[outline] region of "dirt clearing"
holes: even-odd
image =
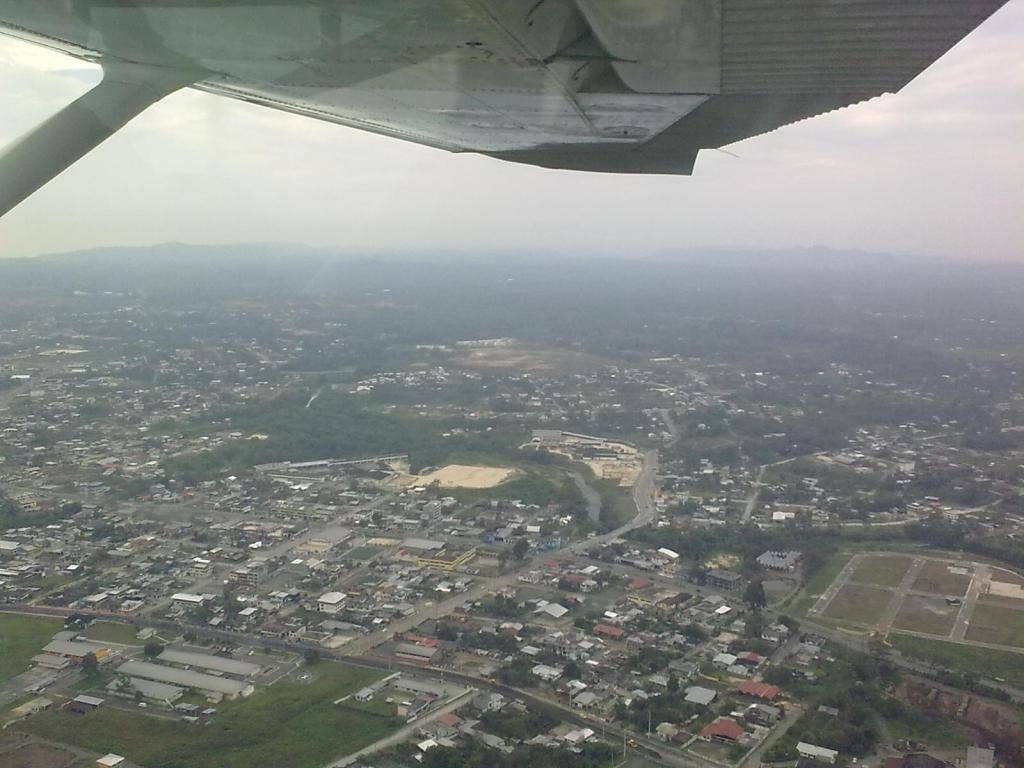
[[[451,464],[429,473],[414,478],[414,484],[426,486],[436,482],[443,488],[464,488],[479,489],[496,487],[517,475],[517,470],[510,468]]]

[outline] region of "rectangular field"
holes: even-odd
[[[931,560],[926,562],[912,587],[913,590],[939,595],[945,595],[961,597],[965,595],[971,581],[971,575],[955,573],[950,570],[952,564],[940,561]]]
[[[959,610],[959,606],[951,606],[946,603],[945,599],[936,597],[925,597],[917,595],[907,595],[899,611],[893,624],[895,628],[915,631],[938,635],[948,635],[952,630]]]
[[[852,575],[850,580],[860,583],[886,587],[897,587],[911,565],[911,558],[904,555],[868,555],[861,559]]]
[[[966,636],[967,640],[1024,648],[1024,611],[991,604],[978,603],[974,609]],[[1020,662],[1024,667],[1024,655]]]
[[[828,618],[840,621],[869,625],[879,621],[893,596],[891,591],[875,587],[855,584],[846,584],[832,600],[824,614]]]
[[[449,464],[426,475],[415,478],[414,484],[428,486],[436,482],[443,488],[474,488],[478,489],[495,487],[507,481],[517,474],[517,470],[511,468]]]
[[[990,570],[992,582],[1000,582],[1024,587],[1024,576],[1002,568],[992,567]]]
[[[31,658],[41,652],[42,647],[50,641],[55,633],[62,628],[62,623],[59,619],[18,614],[0,614],[0,683],[27,670]]]
[[[326,662],[307,668],[316,678],[308,682],[282,681],[245,699],[218,704],[216,716],[206,725],[196,725],[106,706],[80,716],[57,709],[42,713],[12,727],[57,741],[103,753],[112,751],[129,757],[133,764],[166,768],[249,768],[261,765],[295,768],[318,768],[333,759],[365,747],[391,733],[403,723],[400,719],[336,705],[332,702],[359,689],[382,676],[379,672]]]
[[[143,645],[144,643],[136,637],[138,630],[134,626],[115,622],[101,622],[94,623],[82,633],[85,637],[95,640],[128,645]]]

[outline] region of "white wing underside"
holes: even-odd
[[[469,151],[536,165],[608,172],[689,174],[700,149],[718,147],[805,118],[900,89],[1004,3],[997,0],[551,0],[0,0],[0,31],[103,64],[106,71],[160,72],[157,81],[179,80],[195,88],[452,151]]]

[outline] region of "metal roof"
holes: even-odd
[[[208,670],[212,670],[243,677],[247,677],[255,673],[260,669],[259,665],[247,662],[206,654],[183,651],[167,648],[159,655],[158,660],[168,663],[197,667]]]
[[[118,669],[121,674],[194,688],[203,691],[235,696],[242,694],[253,686],[233,679],[214,676],[189,670],[184,670],[143,661],[128,661]]]

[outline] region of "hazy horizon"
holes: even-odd
[[[115,245],[148,245],[170,241],[199,243],[284,242],[353,250],[539,249],[551,252],[594,249],[627,255],[673,249],[823,247],[930,258],[1018,262],[1024,260],[1024,113],[1023,0],[1012,1],[898,94],[882,97],[730,146],[727,152],[703,151],[693,177],[599,175],[519,166],[472,154],[456,155],[193,91],[182,92],[167,98],[0,221],[0,257],[20,257]],[[0,127],[0,147],[87,89],[99,78],[95,66],[0,36],[0,94],[7,118]]]

